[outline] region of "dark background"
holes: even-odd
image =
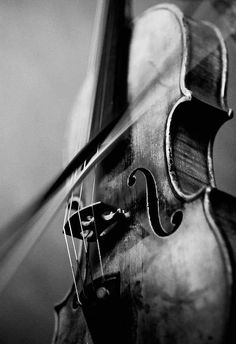
[[[62,168],[62,156],[65,149],[68,124],[73,106],[86,74],[96,1],[92,0],[17,0],[13,1],[1,0],[0,5],[0,155],[1,163],[0,186],[0,225],[7,221],[45,187]],[[63,297],[72,283],[63,237],[61,233],[63,213],[60,213],[31,251],[0,298],[0,343],[27,344],[50,343],[53,331],[54,322],[53,305]],[[174,1],[188,14],[197,19],[208,19],[221,27],[224,33],[229,51],[229,105],[236,110],[236,40],[236,7],[233,1]],[[236,170],[236,122],[234,118],[225,124],[220,130],[216,138],[214,149],[214,160],[217,184],[219,188],[236,196],[235,174]],[[136,16],[149,6],[159,3],[158,1],[134,1],[134,11]]]

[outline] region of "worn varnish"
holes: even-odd
[[[214,137],[218,129],[231,115],[226,100],[227,51],[222,37],[215,27],[206,23],[198,23],[186,18],[175,6],[164,4],[150,9],[134,21],[130,49],[128,75],[128,101],[130,105],[151,84],[141,105],[134,110],[142,113],[138,121],[121,137],[116,146],[94,171],[96,177],[94,202],[101,201],[111,206],[125,210],[129,215],[123,224],[118,223],[108,235],[100,239],[103,268],[108,287],[102,282],[110,294],[99,299],[90,295],[91,278],[85,252],[81,250],[81,269],[85,274],[84,285],[86,297],[82,298],[82,307],[77,304],[73,287],[62,303],[56,307],[57,321],[54,343],[96,344],[100,343],[155,344],[233,343],[235,338],[231,324],[234,311],[234,275],[236,243],[235,238],[235,199],[215,189],[212,159],[212,148]],[[89,258],[93,265],[92,273],[95,283],[100,283],[101,273],[97,257],[96,245],[92,242],[89,247]],[[83,185],[82,201],[86,207],[91,204],[91,176]],[[79,291],[83,294],[81,280],[78,272],[77,279]],[[95,292],[101,290],[95,286]]]

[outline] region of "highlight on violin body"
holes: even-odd
[[[3,309],[7,314],[12,298],[11,289],[21,262],[23,267],[32,247],[37,243],[45,229],[56,233],[58,240],[64,240],[64,254],[60,243],[60,261],[71,273],[66,295],[61,294],[55,307],[55,327],[50,329],[53,343],[95,344],[118,343],[136,344],[205,343],[234,344],[236,337],[233,321],[235,316],[235,264],[236,198],[225,191],[236,195],[236,190],[232,182],[228,191],[226,182],[219,189],[217,181],[221,181],[217,156],[213,156],[213,143],[220,129],[232,121],[234,104],[232,80],[229,73],[233,57],[234,27],[227,24],[233,22],[234,2],[223,4],[215,0],[207,2],[186,0],[170,2],[137,2],[129,0],[100,0],[97,6],[92,48],[85,82],[76,104],[70,125],[67,148],[64,152],[65,167],[22,212],[0,229],[0,290],[2,297],[11,295],[3,300]],[[18,340],[7,329],[11,320],[3,319],[3,342]],[[50,341],[49,335],[44,334],[35,339],[35,343]],[[30,331],[28,336],[18,329],[23,342],[35,337]],[[58,212],[61,218],[55,222],[53,218]],[[57,276],[55,280],[62,280],[64,276]],[[59,287],[52,282],[52,289]],[[214,165],[218,174],[215,179]]]

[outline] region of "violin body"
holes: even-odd
[[[212,154],[213,139],[218,129],[231,115],[226,99],[227,75],[227,54],[225,44],[218,30],[210,24],[196,22],[187,18],[173,5],[162,4],[150,9],[134,22],[130,46],[127,88],[127,100],[131,105],[147,87],[151,85],[141,104],[128,114],[132,118],[134,110],[141,113],[139,120],[123,134],[109,154],[96,168],[92,175],[95,179],[94,195],[91,202],[91,176],[84,180],[82,198],[84,209],[80,216],[86,216],[91,203],[94,217],[99,217],[102,230],[98,228],[103,270],[102,276],[95,240],[88,243],[88,254],[81,248],[80,266],[77,275],[77,283],[83,306],[76,304],[74,286],[63,301],[56,306],[57,322],[53,343],[95,344],[99,343],[160,344],[179,343],[183,344],[206,343],[233,343],[234,335],[231,325],[234,312],[235,227],[236,219],[235,209],[236,199],[216,190],[213,171]],[[104,224],[108,210],[111,214],[109,226]],[[99,209],[105,209],[103,215],[99,214]]]

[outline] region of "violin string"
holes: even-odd
[[[80,232],[84,246],[85,252],[87,252],[86,241],[86,237],[87,237],[84,232],[84,230],[82,225],[83,223],[81,217],[80,211],[81,207],[81,201],[80,203],[81,197],[81,189],[80,192],[79,196],[74,196],[73,194],[73,198],[72,203],[77,203],[77,207],[76,211],[73,207],[73,210],[75,210],[75,214],[74,212],[73,215],[78,215],[79,225],[80,223],[81,234]],[[77,254],[78,260],[81,253],[81,240],[78,240],[77,250]]]
[[[85,298],[86,296],[86,295],[84,287],[84,282],[82,276],[80,265],[79,259],[79,255],[82,256],[79,254],[79,250],[81,246],[80,244],[80,240],[78,240],[78,246],[77,257],[76,261],[77,265],[78,276],[81,283],[82,291]],[[80,209],[80,204],[79,202],[80,198],[74,196],[73,192],[71,195],[70,206],[71,208],[72,206],[72,202],[77,201],[78,207],[78,214]],[[72,230],[70,230],[70,234],[73,235]],[[70,224],[70,220],[68,220],[69,226]],[[75,173],[75,179],[76,177],[76,171]],[[81,222],[80,225],[81,227]],[[75,246],[74,249],[75,251]]]
[[[82,291],[85,298],[86,296],[86,295],[84,287],[84,282],[82,276],[80,267],[79,262],[78,260],[77,262],[77,266],[78,276],[81,283]]]
[[[87,254],[87,239],[85,238],[83,226],[81,218],[80,209],[80,204],[78,204],[78,214],[80,226],[81,226],[82,238],[84,246],[85,253]],[[83,183],[82,183],[80,188],[79,199],[79,200],[83,200],[82,199]],[[78,244],[78,251],[79,249],[79,242]],[[84,163],[84,165],[83,168],[85,165]]]
[[[73,200],[73,192],[72,192],[70,197],[69,204],[69,208],[67,220],[69,226],[70,234],[72,245],[73,248],[76,261],[78,262],[78,257],[77,252],[75,246],[74,236],[72,230],[70,219],[71,215],[72,204]]]
[[[91,282],[94,290],[93,276],[91,264],[89,257],[88,248],[88,242],[84,232],[83,225],[81,218],[80,210],[81,206],[79,202],[77,202],[78,204],[78,214],[79,222],[81,230],[84,247],[86,258],[86,265],[88,269],[87,269],[91,279]],[[82,200],[83,182],[80,187],[79,198],[80,203]],[[81,247],[80,245],[80,241],[78,241],[78,251],[79,251]],[[86,161],[81,168],[83,171],[83,169],[86,165]],[[82,286],[85,285],[81,277],[82,285]],[[75,174],[75,180],[76,178],[76,172]],[[86,270],[85,273],[86,275]],[[84,278],[85,280],[85,275]]]
[[[89,257],[89,254],[87,254],[86,257],[86,264],[88,267],[88,272],[90,277],[93,290],[95,291],[95,287],[94,282],[92,269],[91,264]]]
[[[81,217],[80,212],[80,205],[79,201],[81,198],[81,189],[80,191],[80,196],[75,198],[75,196],[73,200],[74,202],[76,198],[76,200],[78,205],[77,212],[76,212],[78,216],[80,224],[81,232],[83,234],[81,234],[84,245],[84,249],[86,257],[86,260],[87,264],[91,279],[91,280],[93,284],[92,270],[90,262],[88,255],[88,243],[87,238],[85,234],[83,229]],[[77,255],[79,258],[79,251],[81,247],[81,242],[82,241],[78,240],[78,248]],[[82,288],[84,283],[82,278],[81,276]],[[79,264],[79,261],[78,262]],[[85,276],[84,277],[85,279]],[[85,296],[85,293],[84,294]]]
[[[74,196],[73,192],[72,192],[68,203],[66,207],[65,215],[63,225],[63,233],[67,250],[70,265],[72,274],[73,281],[78,302],[81,306],[81,302],[79,296],[78,289],[76,281],[76,275],[74,267],[72,261],[70,249],[68,241],[66,232],[65,231],[65,225],[67,221],[69,227],[71,239],[74,251],[77,266],[78,276],[81,282],[82,290],[83,293],[86,298],[86,296],[84,288],[84,283],[83,281],[78,259],[79,255],[79,247],[78,245],[78,250],[76,253],[74,238],[70,221],[70,218],[72,209],[72,205],[74,197]],[[72,181],[76,179],[76,175],[77,173],[75,172],[72,177]],[[79,201],[78,203],[78,212],[79,210]],[[82,227],[81,223],[80,224]]]
[[[93,205],[95,192],[95,186],[96,176],[94,175],[93,183],[92,194],[92,213],[94,221],[94,229],[96,238],[96,242],[98,254],[100,267],[101,273],[103,279],[104,281],[104,272],[102,260],[101,250],[100,246],[98,233],[97,228],[95,214]]]
[[[68,242],[67,235],[65,231],[65,225],[67,221],[68,217],[68,206],[67,204],[64,217],[63,226],[63,233],[65,241],[70,266],[73,280],[74,285],[77,298],[79,305],[81,305],[81,302],[79,296],[76,280],[75,275],[74,267],[72,262],[71,255]]]
[[[78,216],[81,230],[83,243],[86,257],[86,264],[88,273],[89,273],[93,289],[95,290],[93,277],[92,268],[89,256],[88,247],[88,243],[87,238],[85,235],[83,225],[81,218],[80,209],[80,205],[78,202]],[[80,187],[79,198],[81,200],[82,200],[83,182]],[[85,161],[81,169],[83,170],[83,169],[86,165],[86,163]],[[78,243],[78,247],[79,249],[79,245]],[[85,272],[86,274],[86,271]]]

